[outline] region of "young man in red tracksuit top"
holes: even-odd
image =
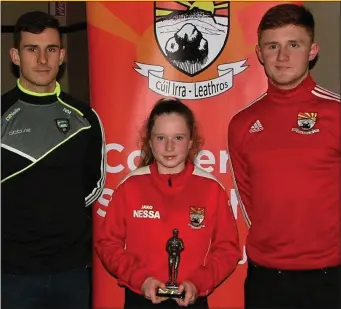
[[[314,40],[314,19],[310,12],[302,6],[291,4],[282,4],[270,9],[261,20],[258,30],[259,42],[256,49],[259,59],[264,66],[269,81],[267,92],[233,117],[229,126],[228,143],[232,173],[240,199],[240,205],[249,228],[246,246],[249,263],[247,277],[245,283],[245,308],[340,308],[340,302],[340,141],[340,97],[333,93],[316,85],[309,74],[309,63],[317,55],[318,47]]]
[[[207,296],[228,276],[232,273],[241,257],[236,225],[226,192],[219,182],[212,175],[193,165],[193,157],[198,153],[199,139],[193,114],[189,108],[178,100],[166,99],[156,104],[149,117],[143,149],[145,154],[140,168],[132,172],[118,187],[110,204],[95,246],[101,260],[107,271],[117,277],[119,284],[125,287],[125,309],[158,308],[171,308],[190,305],[191,308],[208,309]],[[164,289],[169,277],[169,258],[165,247],[176,228],[185,248],[180,254],[177,283],[180,291],[185,291],[185,298],[181,300],[166,299],[155,295],[158,287]]]

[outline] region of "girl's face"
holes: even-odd
[[[156,160],[159,173],[164,174],[171,174],[178,173],[184,169],[187,156],[192,145],[192,141],[190,135],[190,131],[184,118],[180,115],[176,113],[169,114],[164,114],[157,117],[151,132],[150,144],[155,160]]]

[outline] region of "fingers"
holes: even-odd
[[[168,297],[159,297],[157,296],[160,302],[162,302],[169,299]]]
[[[152,277],[148,277],[145,281],[142,286],[142,291],[146,299],[150,299],[153,304],[157,304],[162,302],[168,299],[167,297],[163,297],[157,296],[157,288],[166,289],[166,285],[162,282]],[[183,306],[186,307],[190,304],[194,303],[196,299],[198,291],[193,283],[188,281],[185,281],[179,286],[178,291],[180,293],[185,293],[184,299],[175,298],[175,300],[179,306]]]
[[[178,292],[181,293],[185,290],[185,286],[182,284],[181,284],[178,289]]]
[[[166,290],[167,288],[166,289],[166,284],[162,282],[158,281],[157,289],[154,290],[155,294],[157,293],[155,291],[159,288],[163,289],[161,290]],[[156,300],[157,302],[155,303],[159,303],[164,301],[168,299],[168,297],[158,296],[156,294]]]
[[[156,292],[158,288],[166,289],[164,288],[166,288],[165,284],[161,282],[155,278],[151,277],[150,277],[146,279],[142,286],[142,289],[141,289],[146,299],[147,299],[151,300],[153,304],[157,304],[167,299],[168,298],[156,296]]]
[[[176,300],[178,304],[178,305],[186,307],[190,304],[192,304],[195,302],[197,294],[197,290],[193,283],[189,282],[185,282],[179,286],[179,292],[185,291],[185,298],[183,299],[178,299]]]
[[[180,299],[179,303],[180,303],[181,306],[183,306],[187,307],[189,305],[190,301],[194,301],[194,296],[192,292],[192,291],[188,290],[190,291],[186,291],[185,296],[185,298],[184,299]]]
[[[153,304],[156,304],[160,302],[157,296],[156,295],[156,286],[153,287],[152,285],[149,289],[148,293]]]
[[[164,289],[162,290],[166,290],[166,285],[163,283],[159,281],[160,283],[159,288]]]
[[[191,297],[186,293],[185,298],[183,299],[176,298],[175,300],[179,306],[187,307],[189,304],[193,304],[195,302],[195,298],[193,297]],[[188,295],[188,299],[187,296]]]
[[[179,293],[183,293],[185,288],[183,284],[181,284],[178,289],[178,291]],[[174,298],[174,299],[177,303],[179,306],[183,306],[182,301],[181,303],[182,299],[178,298]]]

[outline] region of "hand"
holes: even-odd
[[[165,289],[167,289],[166,288],[165,284],[153,277],[148,277],[144,282],[141,289],[143,294],[145,298],[151,300],[153,304],[157,304],[169,298],[164,297],[160,297],[156,295],[156,291],[158,288]]]
[[[195,301],[197,297],[198,290],[197,289],[193,283],[189,281],[184,281],[179,287],[178,291],[181,293],[184,291],[185,293],[185,298],[183,299],[175,299],[179,306],[183,306],[187,307],[189,304],[193,304]]]

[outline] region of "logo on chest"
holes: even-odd
[[[190,223],[188,224],[191,228],[195,229],[199,229],[205,227],[205,225],[203,225],[203,222],[205,218],[205,208],[201,207],[196,207],[192,206],[191,205],[189,214],[190,218]]]
[[[318,128],[313,129],[317,121],[317,113],[312,113],[304,112],[306,113],[299,112],[297,118],[298,128],[292,128],[292,131],[301,134],[307,135],[317,133],[320,131]]]
[[[6,121],[10,121],[17,113],[21,111],[21,109],[19,108],[17,108],[15,109],[8,114],[6,118]]]
[[[22,128],[24,129],[19,129],[11,130],[9,133],[9,135],[15,135],[25,133],[31,133],[31,128]]]
[[[70,128],[70,123],[68,119],[62,118],[60,119],[55,119],[56,125],[59,131],[65,134],[68,132],[69,132]]]
[[[140,209],[136,210],[133,210],[133,218],[150,219],[160,219],[160,213],[158,210],[154,210],[152,205],[142,205]]]

